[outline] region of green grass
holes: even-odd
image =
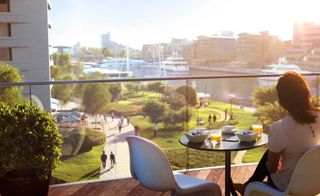
[[[255,148],[257,149],[248,150],[243,158],[243,163],[248,163],[259,162],[259,161],[265,152],[266,151],[266,147],[264,145],[263,147]]]
[[[71,182],[89,180],[97,179],[99,177],[100,167],[100,156],[103,149],[104,145],[105,144],[93,147],[91,151],[76,156],[68,159],[62,162],[62,163],[59,167],[55,169],[52,175],[57,178],[61,179],[67,182]]]

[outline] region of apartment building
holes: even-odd
[[[0,0],[0,61],[10,64],[18,68],[25,81],[31,82],[32,81],[50,81],[49,62],[48,28],[49,27],[48,20],[48,12],[51,8],[51,4],[45,0]],[[31,91],[33,100],[40,100],[46,110],[50,111],[50,86],[32,86]],[[30,90],[28,86],[24,89],[27,96]]]
[[[229,37],[207,36],[199,36],[195,42],[195,64],[204,65],[222,65],[235,59],[235,50],[236,42],[235,38]]]
[[[310,22],[303,22],[301,23],[295,23],[293,27],[293,44],[292,48],[287,51],[286,56],[287,61],[298,65],[313,66],[320,66],[320,25]]]
[[[282,41],[278,37],[270,35],[267,31],[264,31],[259,34],[255,34],[243,33],[239,34],[236,44],[236,52],[237,60],[240,61],[246,62],[250,65],[256,67],[265,65],[271,63],[276,62],[279,57],[283,54],[283,48]]]

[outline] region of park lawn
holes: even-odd
[[[177,170],[186,168],[188,162],[188,168],[198,168],[214,166],[223,165],[224,163],[224,152],[211,152],[189,149],[189,163],[186,155],[187,151],[187,148],[180,144],[178,140],[182,136],[186,133],[185,128],[164,129],[161,123],[158,124],[158,132],[156,137],[153,137],[153,133],[151,129],[152,124],[146,119],[142,116],[134,116],[130,118],[133,125],[138,125],[141,129],[140,133],[142,137],[146,138],[151,140],[160,146],[164,150],[167,155],[173,169]],[[232,153],[232,158],[234,157],[235,153]]]
[[[235,120],[239,121],[239,124],[236,125],[236,128],[239,129],[250,129],[251,125],[256,123],[258,122],[257,118],[253,116],[253,113],[247,111],[239,108],[239,106],[233,105],[232,109],[234,114],[236,115],[236,119]],[[223,111],[227,108],[229,113],[230,111],[230,105],[222,102],[212,101],[210,101],[208,107],[214,108]]]
[[[62,163],[59,167],[54,170],[52,175],[57,178],[63,180],[67,182],[72,182],[88,180],[93,180],[99,178],[100,168],[101,163],[100,162],[100,156],[102,151],[104,147],[104,145],[105,144],[93,147],[91,151],[72,157],[66,160],[62,161]]]
[[[243,158],[242,162],[245,163],[250,163],[259,162],[259,161],[267,149],[266,146],[262,146],[264,147],[260,147],[255,149],[249,150],[246,152],[244,157]]]

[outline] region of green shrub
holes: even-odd
[[[8,172],[12,172],[17,175],[20,174],[29,174],[31,172],[37,176],[46,178],[50,173],[60,162],[62,140],[57,127],[51,114],[36,107],[36,106],[28,104],[18,105],[11,107],[4,103],[0,103],[0,177],[8,173]]]

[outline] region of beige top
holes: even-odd
[[[290,115],[280,120],[273,123],[270,129],[269,137],[268,148],[271,152],[279,152],[283,151],[283,154],[280,158],[280,162],[278,168],[277,174],[270,174],[273,181],[278,188],[283,191],[287,188],[291,175],[298,161],[306,151],[312,147],[320,144],[320,119],[318,114],[316,122],[311,124],[314,131],[316,137],[314,137],[311,129],[308,124],[303,124],[297,123]]]

